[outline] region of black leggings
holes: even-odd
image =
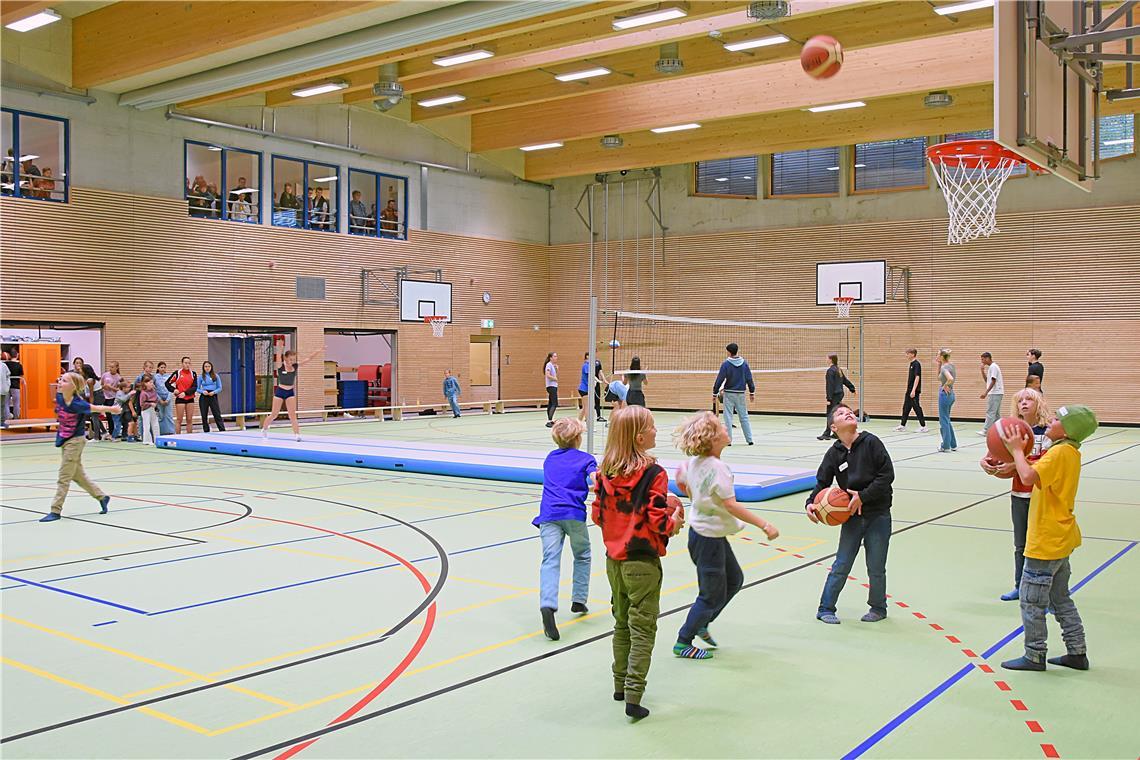
[[[838,397],[831,400],[828,404],[826,414],[825,429],[823,435],[834,437],[834,433],[831,429],[831,426],[834,412],[838,405],[842,403],[844,395],[839,395]]]
[[[555,385],[554,387],[547,387],[548,400],[547,409],[548,421],[553,419],[555,411],[558,407],[558,389]]]
[[[220,432],[225,432],[225,426],[221,417],[220,406],[218,399],[216,395],[199,395],[199,405],[204,433],[210,433],[210,426],[208,413],[212,412],[217,427]]]
[[[911,398],[909,392],[904,397],[904,401],[901,419],[901,425],[905,426],[909,419],[912,409],[917,415],[921,427],[925,427],[926,423],[925,416],[920,404],[920,394],[915,394],[914,398]]]

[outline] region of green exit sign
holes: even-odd
[[[481,327],[484,329],[489,329],[494,328],[494,319],[481,319]]]

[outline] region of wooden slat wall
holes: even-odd
[[[955,416],[984,417],[978,354],[988,349],[1004,371],[1008,399],[1023,384],[1026,348],[1037,347],[1044,351],[1047,397],[1055,404],[1080,401],[1094,406],[1103,421],[1140,423],[1140,224],[1140,206],[1000,215],[998,235],[963,246],[946,246],[946,219],[773,229],[668,238],[664,264],[657,267],[655,310],[669,314],[743,320],[822,323],[836,319],[832,308],[815,307],[815,262],[873,259],[911,268],[910,301],[865,308],[865,383],[867,412],[881,417],[899,414],[906,377],[905,347],[915,346],[929,374],[937,346],[951,346],[961,377]],[[551,248],[551,312],[560,328],[586,326],[585,273],[574,286],[563,275],[589,260],[586,245],[565,245]],[[763,378],[755,409],[802,412],[823,409],[823,376],[777,375]],[[694,380],[656,378],[647,392],[651,406],[700,408],[706,406],[711,378]],[[640,289],[630,285],[631,262],[627,257],[624,308],[633,310],[633,290],[641,292],[640,310],[651,311],[644,241]],[[612,244],[609,263],[611,306],[618,307],[617,261]],[[936,417],[936,387],[928,379],[924,395],[925,411]],[[858,368],[857,332],[852,331],[851,371]],[[604,356],[608,333],[599,340]]]
[[[187,218],[184,202],[74,187],[68,205],[0,199],[2,284],[0,288],[0,313],[5,320],[105,322],[105,359],[116,359],[133,375],[145,359],[165,360],[173,366],[183,354],[191,355],[196,368],[207,355],[207,325],[295,327],[302,355],[322,345],[324,329],[398,329],[398,394],[409,403],[442,401],[442,372],[448,366],[459,373],[465,398],[472,398],[468,385],[469,337],[487,332],[502,336],[502,398],[542,397],[541,373],[533,368],[548,349],[548,261],[547,246],[415,231],[407,243]],[[439,268],[454,285],[454,321],[443,339],[434,339],[424,324],[401,324],[394,308],[361,305],[360,269],[406,265],[416,268]],[[302,368],[299,389],[301,409],[322,407],[322,366],[319,359]],[[326,301],[301,301],[295,298],[295,276],[327,277]],[[496,330],[481,331],[481,318],[494,318]],[[485,289],[493,293],[492,305],[484,306],[479,298]]]

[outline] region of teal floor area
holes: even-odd
[[[49,441],[5,443],[2,448],[2,756],[8,758],[474,757],[1135,758],[1140,750],[1140,728],[1134,718],[1140,673],[1134,642],[1140,623],[1140,429],[1103,426],[1084,446],[1077,514],[1085,541],[1072,557],[1074,596],[1086,626],[1092,670],[1012,674],[997,664],[1020,653],[1020,609],[997,598],[1012,587],[1013,561],[1008,482],[988,478],[976,465],[985,448],[977,424],[958,423],[959,451],[937,454],[938,433],[894,432],[886,419],[865,425],[883,439],[896,465],[893,528],[888,564],[889,618],[865,625],[865,571],[861,556],[840,599],[841,626],[822,625],[813,617],[839,531],[805,519],[802,494],[750,505],[782,531],[773,543],[751,527],[731,539],[747,583],[714,626],[720,647],[711,661],[674,659],[670,649],[697,587],[682,536],[663,561],[662,613],[645,702],[652,716],[632,725],[611,697],[611,629],[604,549],[595,527],[589,613],[569,613],[569,549],[564,557],[560,642],[543,637],[537,599],[540,544],[534,526],[541,486],[179,452],[122,443],[91,443],[83,456],[88,474],[114,497],[109,515],[74,487],[61,522],[40,524],[54,490],[59,454]],[[547,449],[552,445],[541,412],[306,425],[304,434]],[[726,449],[726,462],[816,465],[829,444],[815,440],[823,421],[815,417],[753,416],[757,446]],[[671,449],[669,433],[683,415],[658,412],[660,453]],[[1059,627],[1049,618],[1051,652],[1062,650]]]

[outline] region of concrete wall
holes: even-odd
[[[787,198],[729,199],[691,196],[692,164],[670,165],[662,169],[662,217],[670,235],[686,235],[790,227],[941,218],[947,215],[945,200],[928,170],[929,186],[927,190],[850,194],[850,147],[841,151],[840,196],[823,198]],[[1102,176],[1089,194],[1049,175],[1008,180],[999,198],[999,214],[1059,209],[1105,207],[1136,202],[1140,197],[1140,160],[1135,155],[1102,163]],[[592,176],[558,179],[551,200],[551,241],[555,244],[585,242],[588,232],[573,210],[585,186],[594,180]],[[761,156],[759,188],[767,186],[767,161]]]
[[[182,198],[184,190],[184,139],[262,152],[262,219],[269,219],[271,155],[276,154],[340,166],[341,186],[338,208],[347,215],[347,167],[408,177],[408,224],[413,229],[420,228],[421,173],[411,161],[422,161],[468,169],[468,156],[463,150],[421,128],[398,119],[360,109],[329,105],[318,107],[201,109],[195,115],[274,131],[278,133],[339,144],[350,143],[367,156],[168,119],[162,111],[141,111],[118,106],[113,93],[93,92],[98,101],[93,104],[36,95],[11,88],[1,88],[5,107],[67,118],[71,127],[70,174],[71,185],[153,197]],[[427,170],[428,230],[514,241],[545,243],[548,238],[548,192],[544,187],[520,182],[491,164],[473,160],[471,169],[487,177],[435,169]]]

